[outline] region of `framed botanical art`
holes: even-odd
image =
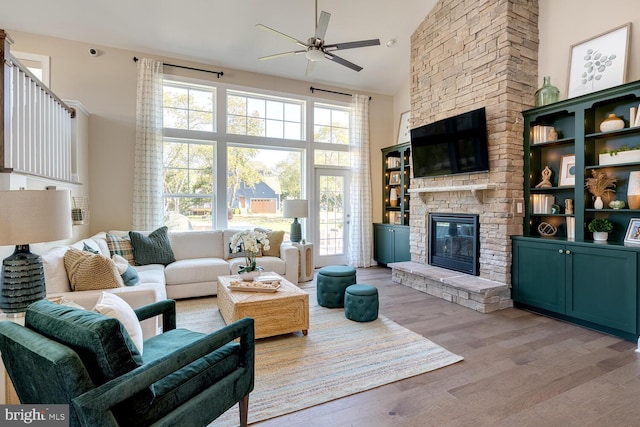
[[[628,57],[628,48],[630,37],[631,22],[571,46],[568,80],[568,92],[567,99],[619,85],[625,83]]]
[[[410,111],[406,111],[401,114],[400,119],[398,134],[397,144],[401,144],[410,141]]]
[[[640,218],[632,218],[629,223],[625,237],[624,243],[636,244],[640,245]]]
[[[558,186],[571,186],[575,185],[575,155],[564,155],[561,160],[561,166],[559,175],[558,180]]]

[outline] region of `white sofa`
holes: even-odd
[[[117,294],[135,308],[168,298],[175,299],[213,295],[217,293],[217,276],[235,274],[244,261],[243,257],[233,258],[228,250],[230,238],[239,230],[215,230],[209,231],[169,232],[169,237],[172,250],[176,261],[167,265],[155,264],[134,267],[140,276],[140,282],[134,286],[126,286],[104,290]],[[110,254],[106,239],[106,233],[102,232],[73,244],[54,248],[42,255],[48,297],[63,297],[88,309],[94,308],[101,292],[96,290],[72,291],[64,264],[64,254],[71,247],[82,250],[85,244],[94,250],[109,258]],[[267,271],[273,271],[283,276],[292,283],[298,284],[299,252],[296,247],[287,242],[280,245],[280,256],[263,256],[257,258],[257,264]],[[144,337],[153,336],[158,325],[147,321],[148,325],[143,324]],[[113,230],[112,234],[121,235],[126,233]]]

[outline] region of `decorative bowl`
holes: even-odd
[[[613,209],[621,209],[625,207],[625,201],[621,200],[614,200],[609,203],[609,207]]]

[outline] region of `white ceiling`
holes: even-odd
[[[229,68],[348,88],[361,91],[393,95],[407,82],[409,71],[410,36],[432,8],[437,0],[318,0],[318,8],[332,14],[325,39],[326,44],[380,38],[381,46],[368,47],[338,51],[338,55],[363,67],[363,71],[357,72],[327,60],[318,63],[311,77],[305,77],[306,60],[303,54],[259,62],[258,57],[298,49],[297,45],[273,34],[256,28],[255,24],[260,23],[305,42],[315,31],[315,2],[311,0],[188,0],[177,1],[157,0],[120,0],[98,1],[60,0],[0,0],[0,28],[33,33],[193,61]],[[390,48],[384,45],[391,38],[398,42]]]

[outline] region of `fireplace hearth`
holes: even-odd
[[[430,213],[428,224],[428,263],[431,265],[479,276],[479,216],[472,214],[444,213]]]

